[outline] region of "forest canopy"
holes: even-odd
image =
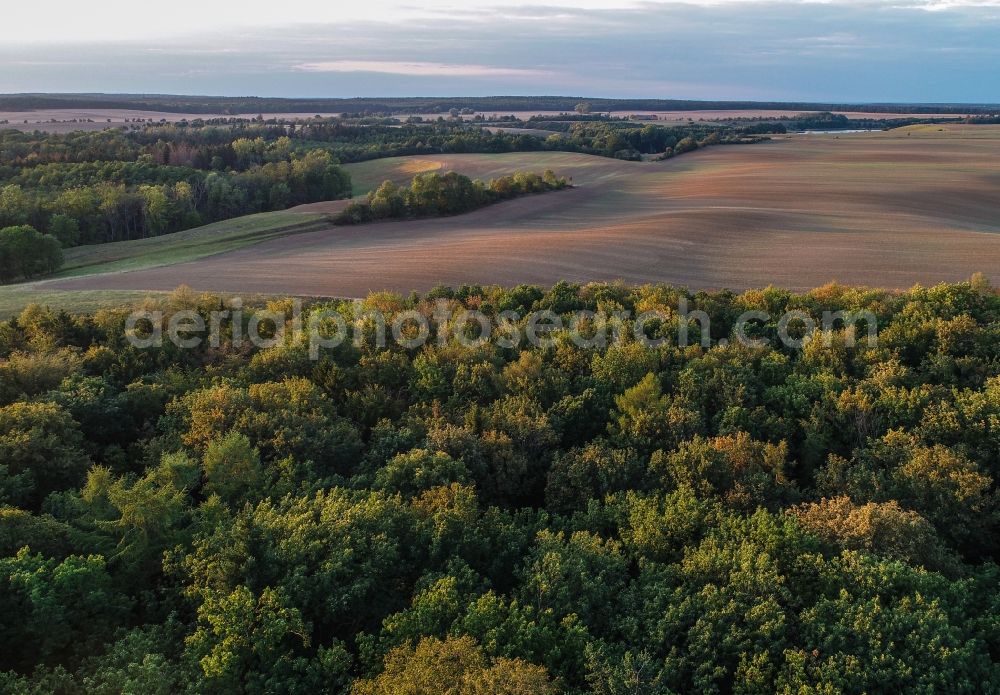
[[[0,131],[0,227],[26,224],[59,240],[63,247],[151,237],[251,213],[285,209],[292,205],[349,197],[350,177],[331,154],[323,149],[293,148],[290,138],[279,136],[270,142],[259,136],[250,139],[233,134],[188,138],[179,133],[170,141],[147,132],[145,138],[119,131],[77,133],[65,136]]]
[[[0,327],[0,690],[13,693],[137,692],[350,693],[473,693],[990,692],[1000,679],[1000,605],[997,480],[1000,475],[1000,295],[980,277],[968,282],[894,292],[830,286],[799,294],[772,287],[740,294],[612,284],[437,288],[425,295],[370,294],[361,307],[393,316],[476,309],[494,317],[506,312],[665,312],[647,331],[668,339],[653,349],[629,338],[581,348],[558,330],[544,346],[432,339],[419,348],[377,344],[366,324],[359,338],[311,357],[307,345],[290,337],[268,348],[231,340],[259,313],[288,311],[291,299],[230,312],[219,346],[138,348],[127,339],[128,306],[81,316],[33,305]],[[876,337],[853,336],[845,326],[797,346],[742,344],[729,333],[734,316],[753,310],[777,317],[781,312],[866,311],[878,319]],[[170,316],[233,309],[230,298],[180,291],[143,307]],[[680,298],[712,320],[708,344],[679,347],[678,332],[699,324],[676,310]],[[306,312],[353,312],[348,301],[307,302]],[[758,335],[773,338],[781,327],[771,319],[758,324]]]

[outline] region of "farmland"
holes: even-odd
[[[231,115],[204,113],[184,113],[130,109],[103,108],[93,109],[80,108],[62,109],[57,108],[22,111],[0,110],[0,122],[7,122],[3,127],[26,131],[42,131],[56,133],[67,133],[75,131],[93,131],[111,128],[118,128],[138,122],[167,123],[174,123],[199,119],[228,118],[235,117]],[[243,118],[254,118],[259,115],[265,118],[300,119],[312,118],[317,115],[333,116],[337,114],[325,113],[254,113],[242,115]]]
[[[311,211],[307,204],[296,211],[263,213],[154,238],[77,247],[66,251],[66,262],[57,277],[75,277],[96,274],[130,271],[185,262],[244,247],[281,236],[313,231],[324,226],[328,215]],[[25,305],[34,302],[76,311],[87,311],[134,301],[146,295],[144,291],[121,291],[100,289],[92,291],[62,291],[50,288],[44,283],[25,283],[19,285],[0,287],[0,318],[6,318],[19,312]],[[324,204],[328,211],[344,205],[347,201],[335,201]]]
[[[883,695],[1000,695],[1000,70],[1000,0],[920,0],[903,3],[786,0],[369,2],[95,4],[57,1],[36,6],[7,3],[0,32],[0,695]]]
[[[995,279],[1000,266],[1000,175],[994,163],[1000,153],[1000,128],[968,126],[934,126],[846,136],[791,136],[751,147],[715,147],[663,162],[629,162],[569,153],[527,153],[401,157],[349,165],[356,195],[386,178],[402,182],[424,171],[456,170],[469,176],[487,178],[516,170],[550,168],[572,179],[575,188],[552,195],[516,200],[457,217],[407,222],[385,222],[347,229],[333,227],[271,239],[242,248],[168,266],[38,283],[39,290],[168,290],[182,283],[204,290],[358,297],[372,290],[421,291],[438,284],[623,280],[630,283],[671,282],[698,288],[740,288],[777,284],[803,289],[830,281],[897,288],[958,280],[980,270]],[[304,209],[323,213],[322,203]]]
[[[0,122],[2,127],[31,132],[35,130],[54,133],[67,133],[75,131],[93,131],[130,126],[139,123],[175,123],[186,121],[235,118],[240,119],[256,118],[290,120],[309,120],[316,116],[335,117],[341,113],[322,110],[311,112],[284,112],[250,111],[239,114],[180,112],[134,109],[104,108],[48,108],[22,111],[0,109]],[[623,118],[635,116],[667,124],[685,123],[691,121],[728,121],[742,119],[785,119],[820,113],[809,109],[704,109],[700,110],[614,110],[606,112],[612,117]],[[832,112],[854,119],[885,120],[911,118],[956,119],[964,115],[953,113],[921,113],[852,110]],[[486,110],[478,112],[487,118],[511,116],[524,120],[537,116],[556,117],[566,112],[547,110],[508,111]],[[399,113],[394,116],[402,121],[413,116],[428,121],[449,116],[448,111]],[[473,115],[464,115],[463,120],[472,121]]]

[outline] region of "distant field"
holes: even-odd
[[[0,111],[0,121],[7,120],[8,124],[0,124],[0,128],[11,128],[28,131],[69,132],[76,130],[100,130],[129,124],[135,120],[176,122],[186,120],[239,117],[248,118],[262,115],[266,118],[292,118],[307,119],[316,116],[336,116],[340,113],[323,112],[218,114],[178,113],[124,109],[45,109],[29,111]],[[612,116],[646,115],[657,116],[658,120],[676,122],[741,118],[771,118],[790,117],[816,111],[757,109],[751,110],[644,111],[612,111]],[[954,114],[873,113],[857,111],[839,111],[850,118],[889,119],[912,117],[927,118],[959,118]],[[557,116],[560,111],[481,111],[485,116],[504,116],[512,114],[526,120],[532,116]],[[404,119],[410,116],[418,116],[426,120],[435,120],[439,117],[449,118],[447,113],[420,113],[416,114],[397,114],[397,118]],[[466,115],[465,120],[470,120],[475,116]]]
[[[642,110],[602,112],[595,108],[595,112],[607,113],[615,117],[627,117],[631,115],[657,116],[660,120],[684,122],[691,120],[720,120],[740,118],[775,118],[792,117],[804,114],[815,114],[820,112],[815,110],[791,109],[715,109],[654,111]],[[832,111],[832,113],[842,114],[850,118],[861,118],[883,120],[902,118],[961,118],[960,114],[917,114],[901,112],[889,113],[858,111]],[[553,111],[504,111],[488,110],[479,112],[488,117],[512,115],[523,120],[536,116],[555,117],[567,112]],[[432,120],[448,114],[434,113],[397,114],[400,119],[414,116]],[[465,119],[472,119],[475,115],[465,115]]]
[[[316,115],[327,116],[340,115],[335,113],[320,113],[246,114],[238,115],[183,113],[118,109],[47,109],[30,111],[0,111],[0,121],[7,120],[8,124],[0,124],[0,129],[7,128],[29,131],[39,130],[50,132],[71,132],[75,130],[95,131],[130,124],[137,119],[156,122],[163,120],[170,123],[185,120],[240,117],[247,118],[262,115],[266,118],[311,118]]]
[[[713,147],[663,162],[628,162],[568,153],[531,153],[405,157],[349,165],[359,194],[386,178],[403,182],[419,171],[453,169],[481,179],[521,169],[550,169],[574,179],[574,189],[515,200],[451,218],[321,229],[273,239],[177,265],[47,282],[48,290],[168,290],[182,283],[204,290],[310,295],[361,296],[371,290],[424,290],[438,284],[624,280],[631,283],[666,282],[703,288],[764,286],[770,284],[807,289],[831,281],[897,288],[963,279],[980,270],[997,283],[1000,276],[1000,127],[950,125],[841,136],[790,136],[760,145]]]
[[[820,112],[812,111],[790,110],[708,110],[686,111],[617,112],[612,115],[627,115],[631,114],[644,115],[655,115],[661,120],[684,122],[691,120],[720,120],[742,118],[784,118],[797,116],[803,114],[814,114]],[[834,111],[833,113],[844,115],[852,119],[862,119],[885,120],[905,118],[960,118],[955,114],[923,114],[901,113],[884,113],[857,111]]]

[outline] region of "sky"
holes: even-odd
[[[79,92],[244,95],[295,97],[547,95],[777,101],[1000,103],[1000,0],[686,0],[682,2],[615,0],[361,0],[301,0],[286,3],[258,0],[175,0],[159,4],[114,0],[92,3],[51,0],[43,4],[7,3],[0,13],[0,92]]]

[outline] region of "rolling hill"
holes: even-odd
[[[402,183],[421,171],[452,170],[483,179],[517,170],[550,168],[574,181],[572,190],[511,201],[457,217],[379,223],[350,228],[323,226],[295,234],[279,232],[264,240],[191,260],[173,251],[178,262],[127,272],[115,272],[37,283],[37,290],[168,290],[182,283],[214,291],[356,297],[373,290],[425,290],[437,284],[623,280],[630,283],[669,282],[700,288],[743,288],[773,283],[801,289],[832,281],[899,288],[962,279],[979,270],[996,280],[1000,268],[1000,128],[981,126],[935,126],[853,135],[791,136],[760,145],[713,147],[661,162],[628,162],[571,153],[529,153],[426,156],[376,160],[349,166],[358,194],[388,178]],[[303,212],[333,211],[344,203],[306,205]]]

